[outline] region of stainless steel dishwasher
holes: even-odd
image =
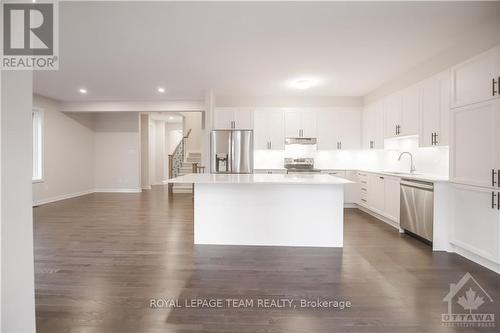
[[[400,225],[402,229],[420,237],[429,242],[432,242],[433,236],[433,200],[434,196],[433,189],[433,183],[415,180],[406,179],[402,179],[400,183]]]

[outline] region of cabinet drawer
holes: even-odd
[[[360,204],[364,206],[368,207],[368,201],[367,196],[365,196],[361,195],[360,198]]]

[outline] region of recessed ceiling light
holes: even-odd
[[[168,119],[170,120],[172,120],[175,119],[171,116],[170,115]]]
[[[320,82],[316,79],[312,78],[299,78],[293,80],[289,82],[289,86],[293,88],[298,89],[305,90],[317,85]]]
[[[158,87],[157,90],[159,93],[165,93],[165,88],[161,87]]]
[[[87,92],[87,89],[83,88],[80,88],[79,91],[80,94],[87,94],[88,90]]]

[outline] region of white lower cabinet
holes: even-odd
[[[452,189],[454,202],[452,215],[453,225],[451,240],[452,244],[495,263],[500,265],[500,211],[498,208],[500,191],[493,191],[489,189],[455,184]]]
[[[359,188],[359,199],[358,203],[362,206],[388,219],[397,224],[399,224],[400,217],[400,178],[383,174],[360,172],[359,170],[357,173]]]
[[[383,215],[385,207],[385,193],[384,176],[376,174],[368,174],[368,201],[370,209],[379,214]]]
[[[384,215],[393,221],[399,224],[400,216],[400,178],[395,177],[385,176],[384,181],[385,196]]]

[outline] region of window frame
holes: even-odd
[[[45,130],[44,121],[45,115],[43,109],[36,107],[32,107],[32,135],[34,135],[33,118],[35,113],[37,113],[39,117],[40,125],[40,141],[39,145],[41,152],[39,153],[40,173],[39,178],[35,179],[32,173],[32,184],[38,183],[42,183],[45,181],[44,176],[44,151],[45,153],[44,144]],[[32,147],[32,172],[33,172],[35,160],[34,159],[34,147]],[[34,136],[32,139],[32,145],[34,142]]]

